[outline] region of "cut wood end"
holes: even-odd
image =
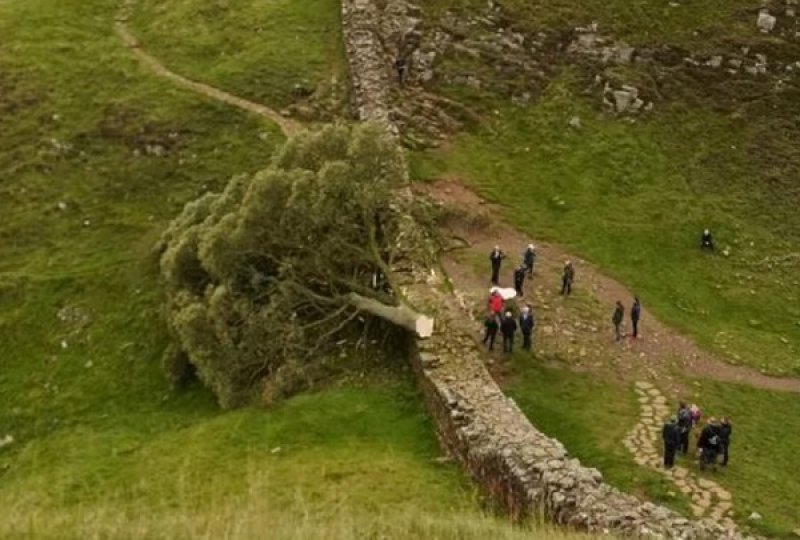
[[[415,323],[415,330],[418,337],[423,339],[431,337],[433,335],[434,325],[434,319],[423,315],[420,315],[417,319]]]

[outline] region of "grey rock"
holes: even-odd
[[[769,13],[768,10],[764,9],[759,12],[757,20],[757,26],[759,30],[763,33],[767,33],[771,32],[774,28],[777,22],[777,18]]]

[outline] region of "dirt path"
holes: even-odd
[[[563,360],[577,369],[604,372],[627,381],[653,380],[675,397],[686,391],[676,373],[727,382],[740,383],[767,390],[800,392],[800,379],[771,377],[750,368],[732,365],[712,353],[700,349],[694,342],[663,324],[643,309],[641,339],[627,339],[615,343],[610,320],[615,302],[619,299],[629,308],[633,295],[623,285],[604,275],[590,264],[569,254],[559,247],[532,239],[497,219],[498,210],[456,181],[443,181],[420,188],[439,202],[458,209],[465,216],[451,226],[451,234],[468,241],[469,247],[451,252],[444,262],[461,304],[479,313],[483,311],[489,287],[489,252],[496,243],[509,254],[501,275],[501,286],[512,286],[511,274],[525,247],[532,242],[536,245],[538,256],[533,279],[526,281],[524,301],[532,305],[537,315],[536,351]],[[559,295],[561,268],[567,259],[576,265],[576,285],[574,294],[567,299]]]
[[[296,133],[302,127],[299,123],[284,117],[269,107],[256,103],[247,100],[206,84],[191,80],[170,70],[156,58],[148,54],[141,46],[139,42],[127,27],[130,11],[133,7],[133,2],[129,1],[124,4],[116,18],[115,30],[125,46],[129,48],[137,59],[155,74],[169,80],[178,86],[185,88],[207,97],[260,116],[278,125],[286,136]]]

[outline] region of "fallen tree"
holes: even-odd
[[[167,295],[167,321],[176,343],[165,356],[165,365],[177,381],[192,370],[216,395],[222,407],[240,406],[266,387],[286,393],[311,371],[315,362],[348,343],[379,347],[413,332],[422,337],[431,335],[433,321],[403,304],[393,284],[392,268],[429,266],[436,251],[429,215],[409,197],[397,196],[404,183],[404,164],[400,149],[382,127],[368,124],[351,128],[343,125],[330,126],[316,133],[304,133],[287,142],[273,157],[270,167],[253,175],[234,177],[222,193],[206,195],[190,203],[165,231],[160,246],[160,265]]]

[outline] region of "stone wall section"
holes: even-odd
[[[596,533],[638,537],[692,540],[722,539],[739,540],[745,536],[712,520],[691,521],[666,508],[638,500],[604,483],[601,473],[571,457],[560,442],[543,434],[534,427],[512,399],[505,396],[484,365],[482,352],[471,337],[454,329],[464,327],[466,314],[461,312],[443,292],[441,277],[434,274],[403,274],[401,292],[414,307],[436,316],[437,327],[432,339],[418,340],[412,362],[440,440],[447,452],[458,461],[488,496],[508,511],[514,519],[543,514],[553,522]],[[391,59],[396,50],[386,50],[382,33],[388,32],[393,42],[402,39],[394,33],[398,27],[385,17],[387,13],[397,18],[408,17],[410,12],[399,0],[384,0],[379,7],[376,0],[342,0],[342,20],[351,76],[354,107],[358,120],[385,122],[393,127],[391,108]],[[408,26],[407,18],[399,27]]]

